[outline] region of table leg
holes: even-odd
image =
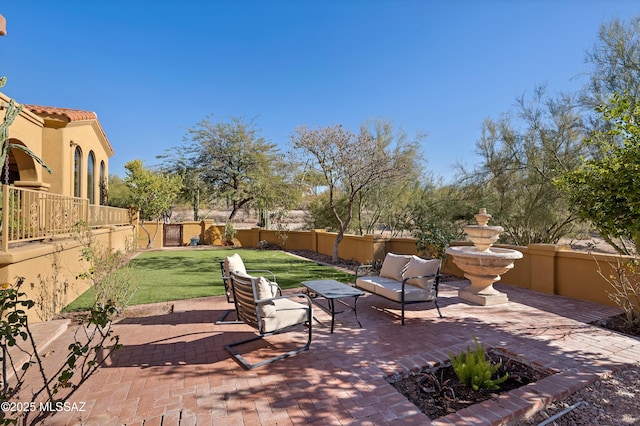
[[[327,301],[331,311],[331,333],[332,335],[334,331],[335,315],[335,308],[334,299],[330,298],[327,298]]]
[[[354,296],[354,304],[353,309],[355,317],[356,320],[360,327],[361,329],[362,327],[362,325],[359,320],[357,314],[357,308],[356,310],[357,305],[357,301],[359,296]]]

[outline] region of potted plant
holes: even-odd
[[[234,245],[234,239],[236,235],[236,231],[232,223],[228,220],[227,220],[222,233],[223,244],[228,245]]]

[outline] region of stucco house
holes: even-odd
[[[95,113],[81,110],[24,104],[22,112],[9,129],[9,138],[11,143],[23,143],[31,149],[37,148],[42,160],[54,171],[50,175],[30,157],[17,149],[9,155],[9,182],[17,186],[45,190],[64,195],[77,197],[88,198],[91,204],[106,204],[106,189],[108,173],[108,161],[114,152],[99,122]]]
[[[26,146],[43,160],[54,171],[50,174],[31,157],[20,150],[13,150],[9,153],[8,172],[4,166],[0,181],[5,184],[10,184],[20,187],[45,191],[68,196],[87,198],[90,204],[106,204],[106,189],[108,173],[108,161],[114,152],[101,126],[95,113],[82,110],[24,104],[21,112],[9,128],[9,142]],[[10,100],[0,92],[0,100],[4,106]]]
[[[32,300],[46,300],[56,306],[43,309],[39,308],[30,316],[32,320],[47,319],[42,313],[58,311],[87,289],[90,283],[78,278],[89,266],[81,260],[81,244],[73,235],[78,223],[87,223],[96,242],[113,250],[122,250],[131,245],[135,231],[128,210],[106,207],[109,158],[114,155],[113,149],[95,113],[76,109],[23,104],[23,108],[8,129],[8,142],[25,146],[37,156],[52,170],[51,174],[29,155],[19,149],[11,149],[4,165],[0,165],[0,181],[2,185],[2,249],[0,253],[0,283],[12,283],[19,277],[25,277],[26,286],[22,288]],[[4,121],[10,98],[0,92],[0,122]]]
[[[81,225],[86,224],[92,242],[110,250],[122,250],[135,245],[135,225],[128,210],[106,206],[109,160],[115,153],[95,113],[76,109],[24,104],[20,112],[12,108],[14,101],[0,91],[0,123],[5,124],[0,146],[7,147],[6,143],[23,146],[44,162],[52,173],[21,149],[12,148],[0,168],[1,199],[0,234],[0,283],[15,283],[18,277],[24,277],[23,291],[29,299],[36,301],[36,307],[28,311],[31,321],[46,320],[90,287],[90,283],[80,277],[90,267],[82,258],[83,242],[77,236]],[[6,19],[0,14],[0,36],[6,35]],[[12,120],[4,121],[10,109]]]

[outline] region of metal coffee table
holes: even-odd
[[[334,331],[335,315],[350,310],[354,312],[355,318],[361,329],[362,326],[357,316],[356,306],[358,297],[364,295],[364,292],[348,285],[346,285],[335,280],[315,280],[311,281],[303,281],[302,284],[307,290],[310,296],[319,296],[327,299],[328,309],[322,305],[316,303],[320,308],[331,314],[331,334]],[[336,301],[350,309],[335,312],[335,303]],[[352,306],[342,300],[349,297],[354,297],[354,302]]]

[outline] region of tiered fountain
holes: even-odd
[[[460,246],[450,247],[445,251],[452,258],[454,262],[464,273],[465,277],[472,282],[469,286],[459,291],[459,298],[485,306],[500,304],[508,302],[508,298],[506,294],[500,292],[493,288],[493,283],[500,280],[500,276],[514,267],[514,261],[523,257],[522,253],[516,250],[501,248],[492,248],[493,243],[497,240],[500,234],[504,229],[499,226],[487,226],[490,216],[483,207],[475,217],[479,225],[469,225],[463,228],[469,239],[473,242],[475,246]]]

